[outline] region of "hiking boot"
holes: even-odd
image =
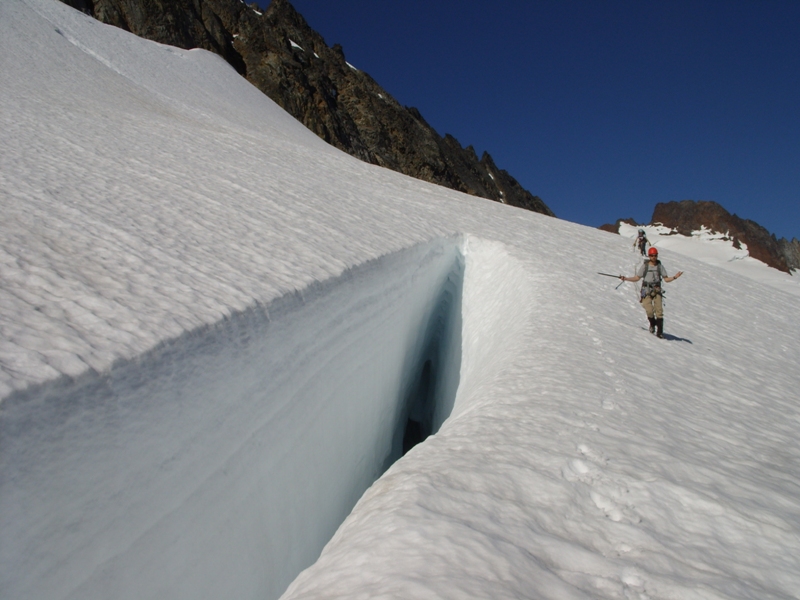
[[[663,318],[657,318],[656,321],[657,332],[656,334],[658,338],[663,338]]]
[[[653,316],[648,318],[649,322],[649,331],[651,334],[655,333],[656,325],[656,320]]]

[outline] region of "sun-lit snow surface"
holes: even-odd
[[[620,235],[631,240],[631,249],[636,238],[638,229],[644,229],[649,242],[659,249],[669,249],[679,254],[697,259],[705,263],[733,272],[778,289],[800,296],[800,274],[790,275],[777,270],[750,256],[746,244],[742,243],[740,248],[735,248],[725,232],[715,232],[705,229],[693,232],[690,237],[677,234],[669,228],[660,225],[648,226],[632,226],[626,223],[620,223],[619,230]],[[641,260],[638,250],[633,250],[635,256],[634,263]]]
[[[399,460],[368,490],[314,564],[289,587],[286,598],[792,598],[800,585],[799,297],[662,247],[661,257],[670,274],[681,268],[687,275],[667,286],[665,341],[647,334],[635,287],[595,273],[631,272],[637,262],[627,239],[448,191],[358,162],[323,144],[210,54],[150,44],[48,0],[6,0],[0,4],[0,368],[0,588],[3,598],[273,598],[318,553],[324,531],[354,498],[364,474],[378,470],[397,429],[385,398],[414,386],[415,370],[397,357],[426,361],[427,340],[460,298],[461,342],[458,380],[452,415],[437,434]],[[338,506],[325,507],[332,489]]]

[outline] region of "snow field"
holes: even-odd
[[[594,273],[631,273],[638,263],[627,239],[449,191],[358,162],[323,144],[209,53],[166,48],[99,24],[52,0],[8,0],[0,4],[0,429],[0,584],[4,597],[278,597],[297,571],[309,564],[396,447],[404,415],[431,417],[430,397],[437,396],[431,429],[453,410],[438,432],[398,461],[368,489],[312,567],[303,572],[285,595],[294,598],[791,598],[800,587],[800,449],[798,296],[696,259],[691,246],[660,251],[667,270],[687,273],[667,288],[666,340],[648,334],[636,287]]]

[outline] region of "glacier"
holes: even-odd
[[[638,261],[628,239],[433,186],[348,157],[319,140],[210,53],[155,44],[99,23],[53,0],[5,0],[0,7],[0,577],[3,598],[520,598],[790,598],[800,589],[800,431],[798,283],[759,266],[720,268],[719,249],[664,239],[661,258],[669,271],[686,275],[667,287],[665,341],[649,336],[635,287],[594,275],[597,271],[631,274]]]

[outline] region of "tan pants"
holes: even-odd
[[[654,296],[646,295],[642,300],[642,304],[647,314],[648,318],[663,318],[663,310],[662,297],[659,293]]]

